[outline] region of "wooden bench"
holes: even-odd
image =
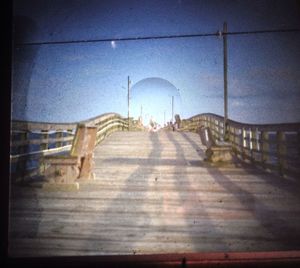
[[[97,127],[93,126],[87,126],[83,124],[78,124],[76,130],[75,136],[73,141],[71,150],[69,155],[63,156],[65,155],[47,156],[43,158],[44,165],[48,167],[45,171],[45,177],[48,182],[51,183],[68,184],[73,183],[80,179],[82,180],[93,179],[92,169],[94,164],[93,158],[93,154],[96,142],[97,132]]]
[[[233,158],[232,157],[232,147],[230,143],[215,140],[213,136],[209,127],[200,126],[198,129],[198,133],[199,133],[202,144],[208,148],[205,152],[206,156],[206,160],[212,162],[231,162]]]

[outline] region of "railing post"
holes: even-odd
[[[216,131],[218,134],[217,127],[216,121],[217,120],[213,119],[213,135],[215,139],[218,139],[218,135],[217,136]]]
[[[251,129],[249,129],[249,147],[252,152],[253,146],[253,140],[252,142],[253,133]],[[251,154],[252,156],[252,153]]]
[[[264,168],[266,168],[266,165],[269,159],[269,133],[266,131],[262,131],[261,134],[261,149],[262,147],[261,156],[261,161]]]
[[[215,120],[215,127],[217,140],[221,139],[220,138],[220,127],[219,120]]]
[[[24,132],[20,133],[20,141],[27,141],[28,139],[28,132]],[[28,148],[28,145],[23,145],[19,146],[19,153],[21,154],[26,153],[26,149]]]
[[[239,155],[242,155],[243,153],[243,148],[242,133],[242,129],[239,127],[236,134],[237,134],[236,138],[236,142],[238,147]]]
[[[234,148],[234,152],[237,153],[237,151],[238,149],[237,150],[238,145],[237,147],[238,142],[237,135],[237,129],[234,127],[232,127],[232,134],[231,132],[232,139],[231,137],[233,148]]]
[[[246,157],[246,152],[245,148],[247,148],[247,143],[246,136],[247,138],[247,133],[245,129],[246,128],[242,128],[242,158],[245,159]]]
[[[234,144],[235,140],[234,141],[235,137],[235,128],[231,126],[229,126],[229,139],[232,144]]]
[[[261,147],[260,149],[260,136],[258,128],[256,128],[255,135],[256,143],[256,147],[257,151],[260,151]]]
[[[57,140],[55,146],[57,148],[62,147],[62,141],[58,139],[61,139],[63,137],[63,133],[62,130],[57,130],[57,133],[56,131],[55,136]]]
[[[250,145],[251,157],[251,161],[254,162],[255,160],[255,155],[254,150],[258,150],[257,149],[256,143],[257,145],[256,138],[256,130],[251,129],[249,130],[250,138],[249,136]]]
[[[73,129],[68,129],[67,131],[67,135],[68,137],[72,135],[73,137]],[[72,144],[72,140],[71,142],[69,141],[68,141],[68,145]]]
[[[27,162],[28,158],[26,156],[21,158],[20,157],[17,161],[16,166],[16,171],[17,177],[21,178],[21,180],[23,180],[26,174],[26,170]],[[29,145],[25,144],[27,145],[24,145],[18,146],[18,154],[22,154],[26,153],[27,149]],[[28,132],[26,131],[21,133],[20,134],[20,141],[27,141],[28,139]]]
[[[198,127],[202,125],[203,125],[203,121],[204,121],[202,117],[199,117],[199,122]],[[205,123],[204,122],[204,124],[205,124]]]
[[[41,130],[41,139],[46,139],[47,141],[47,142],[42,142],[40,145],[40,149],[43,150],[47,150],[48,148],[48,138],[49,138],[48,131],[46,130]]]
[[[243,127],[242,131],[242,135],[243,147],[246,148],[247,146],[247,142],[246,137],[247,139],[247,133],[245,129]]]
[[[223,137],[223,135],[224,131],[223,133],[224,129],[224,122],[221,122],[219,119],[218,122],[218,140],[221,140]]]
[[[282,176],[283,175],[286,168],[286,146],[285,141],[286,143],[285,133],[282,131],[278,131],[277,134],[277,152],[278,166],[279,172]]]
[[[232,146],[234,149],[234,136],[232,132],[234,131],[234,128],[232,126],[228,125],[228,143],[229,141]]]

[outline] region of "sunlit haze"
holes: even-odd
[[[209,112],[223,115],[223,40],[219,36],[150,40],[117,41],[119,38],[202,33],[216,33],[222,30],[223,22],[227,22],[229,31],[251,31],[269,29],[279,29],[300,28],[300,9],[298,1],[274,1],[271,6],[268,1],[132,1],[47,1],[18,1],[14,3],[15,41],[13,72],[12,118],[16,119],[57,122],[73,122],[93,117],[108,112],[115,112],[127,117],[127,77],[130,76],[131,84],[130,114],[137,119],[142,113],[147,121],[152,116],[161,123],[171,119],[171,99],[174,94],[174,112],[185,118],[201,113]],[[300,32],[295,32],[234,35],[228,36],[228,70],[229,118],[242,122],[255,123],[275,123],[300,121]],[[95,42],[44,44],[42,42],[59,42],[95,39],[109,39],[109,41]],[[26,46],[21,44],[30,42],[39,42],[43,44]]]

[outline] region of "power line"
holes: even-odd
[[[228,32],[227,35],[239,35],[252,34],[256,34],[273,33],[277,33],[294,32],[300,32],[300,29],[294,28],[296,29],[282,29],[266,30],[249,31],[242,31],[232,32]]]
[[[78,40],[58,41],[35,42],[22,43],[18,43],[17,46],[39,45],[44,45],[61,44],[65,44],[84,43],[88,43],[105,42],[109,42],[116,41],[114,42],[123,41],[129,41],[148,40],[165,39],[180,38],[184,38],[199,37],[216,36],[220,34],[218,33],[211,33],[207,34],[199,34],[179,35],[175,35],[155,36],[135,37],[115,38],[98,39]]]
[[[224,32],[219,31],[215,33],[205,33],[193,34],[173,35],[151,36],[130,37],[118,38],[91,39],[74,40],[56,41],[34,42],[21,43],[17,43],[16,46],[24,46],[47,45],[58,45],[69,44],[86,43],[109,42],[131,41],[148,40],[170,39],[179,38],[188,38],[203,37],[207,37],[227,35],[247,35],[256,34],[275,33],[298,32],[300,32],[300,29],[297,28],[293,29],[281,29],[267,30],[245,31],[241,31],[222,33]]]

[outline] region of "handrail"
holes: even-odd
[[[266,124],[247,124],[231,120],[228,120],[228,126],[227,130],[229,142],[232,144],[234,153],[243,160],[252,162],[259,165],[265,169],[273,171],[277,171],[282,175],[290,175],[300,174],[300,151],[299,147],[300,141],[300,123]],[[182,121],[182,130],[197,131],[198,126],[203,125],[210,128],[215,139],[222,140],[224,135],[224,119],[222,116],[210,113],[203,114],[199,114],[188,119]]]
[[[29,177],[40,174],[42,169],[43,169],[41,160],[43,156],[48,155],[62,153],[67,153],[71,148],[77,124],[83,124],[91,126],[97,126],[97,145],[107,136],[111,133],[118,130],[123,131],[128,129],[128,120],[115,113],[107,113],[90,119],[71,123],[59,123],[39,122],[12,120],[11,125],[11,174],[14,181],[23,180]]]
[[[107,136],[111,133],[118,130],[123,131],[128,129],[128,121],[115,113],[107,113],[99,116],[78,122],[68,123],[56,123],[13,120],[11,124],[11,153],[12,173],[15,173],[16,178],[25,178],[34,174],[39,174],[40,162],[41,156],[68,152],[71,147],[77,124],[84,124],[97,126],[97,145]],[[231,120],[228,120],[228,139],[232,144],[235,154],[242,159],[259,165],[266,169],[273,170],[277,170],[281,175],[292,173],[299,174],[300,160],[299,161],[300,127],[300,123],[268,124],[246,124]],[[201,124],[210,128],[215,139],[222,140],[224,135],[224,119],[222,116],[210,113],[196,115],[188,119],[182,120],[181,126],[183,130],[196,131]]]

